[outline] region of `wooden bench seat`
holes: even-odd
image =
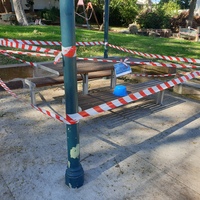
[[[88,94],[88,83],[89,79],[93,79],[107,77],[111,77],[111,82],[110,87],[113,88],[115,87],[116,83],[116,78],[114,73],[114,69],[115,68],[111,67],[110,70],[98,71],[94,70],[96,71],[90,70],[86,71],[86,69],[79,71],[77,71],[77,81],[78,81],[82,80],[82,84],[83,92],[84,95]],[[26,86],[27,85],[28,85],[30,90],[31,102],[32,104],[36,104],[35,95],[35,89],[41,87],[57,85],[65,83],[64,82],[64,77],[63,75],[59,76],[52,75],[52,76],[45,77],[41,77],[29,78],[24,80]]]
[[[178,33],[179,38],[194,39],[192,40],[198,41],[200,36],[200,27],[196,27],[198,28],[196,29],[185,28],[179,27],[179,35]]]
[[[35,87],[40,87],[51,86],[61,84],[65,83],[64,82],[64,76],[50,76],[46,77],[42,77],[30,78],[24,79],[31,82],[35,84]],[[101,71],[103,72],[99,71],[101,72],[93,72],[88,75],[88,78],[91,79],[99,78],[109,76],[111,75],[111,72],[109,71]],[[79,74],[77,74],[77,81],[83,80],[82,76]]]
[[[113,94],[113,90],[108,90],[110,89],[106,88],[102,90],[97,90],[97,89],[87,95],[79,95],[79,106],[80,106],[82,110],[88,109],[95,106],[100,105],[107,102],[112,101],[118,97]],[[149,81],[138,83],[134,83],[124,82],[123,85],[126,86],[127,93],[129,94],[138,92],[147,88],[155,86],[164,82],[154,79],[147,80]],[[159,105],[163,105],[164,91],[160,91],[160,92],[150,95],[153,97],[150,99],[155,99],[155,103]]]
[[[110,88],[114,88],[116,84],[116,79],[114,67],[114,63],[110,62],[96,62],[77,60],[77,80],[82,80],[83,94],[88,94],[88,80],[90,79],[106,77],[110,77],[111,81]],[[25,84],[29,86],[30,89],[31,99],[32,104],[35,104],[35,88],[39,87],[50,86],[64,83],[63,73],[64,73],[63,67],[63,63],[61,62],[55,65],[52,63],[46,63],[44,67],[44,65],[38,65],[38,67],[46,71],[51,72],[52,75],[47,77],[38,77],[25,79]],[[148,61],[148,60],[133,58],[129,58],[130,61],[144,61],[142,62]],[[120,60],[120,58],[111,57],[108,59],[113,59]]]

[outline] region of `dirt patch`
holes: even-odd
[[[0,19],[0,25],[10,25],[10,22],[7,22]]]

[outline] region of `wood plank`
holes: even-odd
[[[110,87],[106,87],[100,91],[98,90],[100,89],[93,90],[87,95],[85,95],[79,94],[79,105],[83,110],[99,105],[113,100],[119,98],[113,94],[113,89],[108,88]],[[162,81],[156,80],[151,80],[147,82],[134,84],[130,83],[123,83],[123,85],[125,85],[127,89],[128,94],[138,92],[138,91],[146,89],[146,88],[154,86],[162,83]]]
[[[43,77],[29,78],[28,80],[35,84],[36,87],[41,87],[54,85],[63,84],[64,82],[64,76],[53,76],[51,77]],[[111,71],[109,70],[104,70],[106,71],[92,72],[88,75],[89,80],[90,79],[100,78],[104,77],[109,76],[111,75]],[[77,75],[77,81],[83,80],[82,79],[81,75]]]

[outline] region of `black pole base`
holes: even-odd
[[[79,167],[75,168],[71,169],[73,168],[68,168],[66,169],[65,178],[65,184],[69,186],[71,188],[78,188],[82,186],[84,182],[84,172],[82,166],[80,165]]]

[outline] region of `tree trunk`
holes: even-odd
[[[197,0],[191,0],[190,3],[189,14],[186,25],[188,28],[189,26],[192,27],[192,24],[194,16],[194,12],[196,5]]]
[[[152,1],[150,0],[146,1],[148,2],[148,8],[152,13]]]
[[[103,31],[104,30],[105,20],[105,7],[104,5],[103,18],[103,23],[100,25],[99,30],[99,31]]]
[[[16,17],[19,24],[25,26],[29,25],[24,11],[22,5],[22,1],[20,0],[13,0],[13,5],[15,12]]]
[[[4,12],[5,10],[5,13],[11,12],[11,5],[10,0],[0,0],[0,12]]]

